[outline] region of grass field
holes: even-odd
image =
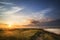
[[[24,28],[26,29],[20,29],[8,30],[4,30],[0,29],[0,40],[60,40],[60,35],[49,32],[42,29],[28,29]]]

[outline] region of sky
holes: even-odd
[[[29,24],[31,19],[33,20],[37,20],[43,22],[49,21],[53,20],[60,19],[60,7],[59,3],[60,5],[60,0],[0,0],[0,23],[11,23],[9,22],[13,23],[11,22],[16,23],[21,23],[21,26],[23,24],[27,24],[25,23]]]

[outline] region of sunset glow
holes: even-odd
[[[12,28],[12,24],[13,25],[10,21],[7,25],[8,25],[8,28]]]
[[[34,24],[34,27],[37,26],[35,27],[39,26],[39,27],[43,25],[44,26],[53,26],[54,24],[54,28],[56,23],[57,27],[59,24],[60,26],[60,24],[57,23],[59,22],[55,23],[55,22],[52,24],[53,21],[57,21],[60,20],[60,12],[58,8],[59,5],[58,2],[42,1],[38,0],[37,2],[37,0],[33,1],[35,0],[31,1],[33,0],[29,1],[21,1],[23,0],[17,1],[11,1],[7,0],[9,1],[5,0],[6,1],[2,0],[4,1],[1,0],[0,3],[0,23],[4,25],[0,25],[1,27],[0,28],[11,28],[18,27],[15,25],[18,25],[20,27],[24,25],[25,25],[29,26],[27,25],[31,26],[32,24],[32,28]],[[55,4],[56,2],[56,6]],[[32,23],[32,21],[33,21],[33,22]],[[47,22],[48,22],[48,23],[47,24]]]
[[[23,28],[24,26],[22,25],[29,25],[31,22],[31,20],[25,19],[20,19],[20,22],[14,22],[13,20],[6,22],[8,21],[4,22],[7,24],[2,24],[2,26],[1,27],[10,29],[19,28]],[[16,19],[16,21],[17,21],[17,20]]]

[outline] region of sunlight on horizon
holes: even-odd
[[[29,25],[31,22],[31,20],[23,19],[19,20],[22,22],[14,22],[13,20],[11,21],[7,21],[1,24],[0,25],[1,27],[0,28],[2,28],[5,29],[3,28],[10,29],[21,28],[25,28],[27,27],[23,25]]]

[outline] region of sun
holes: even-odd
[[[13,24],[8,24],[8,27],[11,27],[12,25]]]
[[[8,27],[7,25],[8,28],[12,28],[13,23],[11,22],[9,22],[7,23]]]
[[[31,20],[27,19],[20,19],[18,22],[17,20],[15,21],[11,20],[13,21],[7,21],[6,24],[7,24],[6,28],[9,29],[21,28],[23,28],[23,26],[28,25],[31,23]]]

